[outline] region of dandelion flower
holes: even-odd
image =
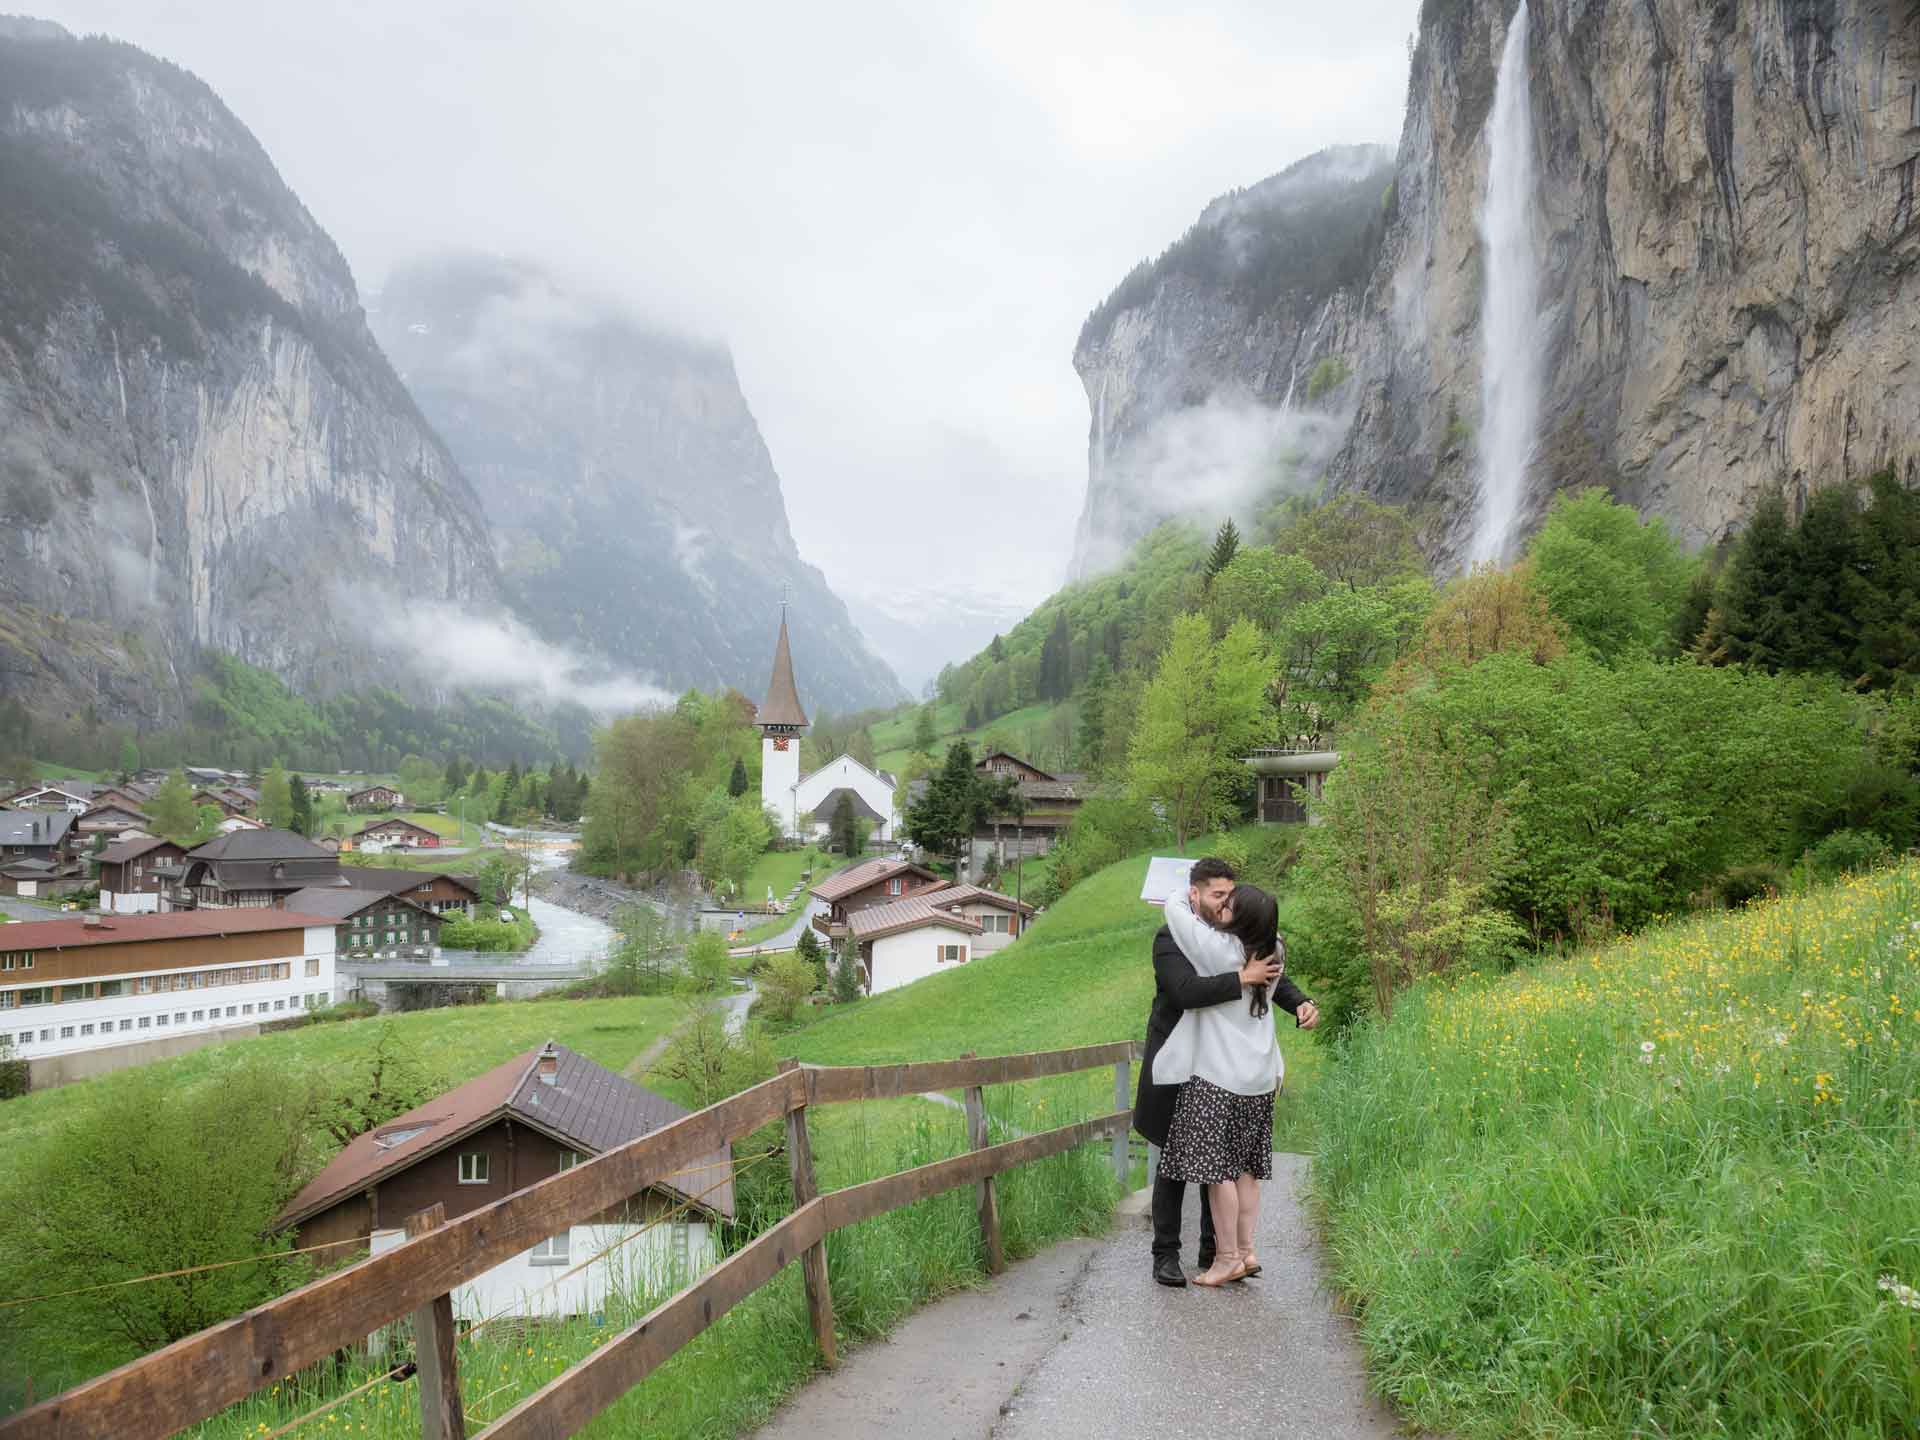
[[[1655,1042],[1648,1040],[1641,1043],[1640,1048],[1643,1054],[1651,1055],[1656,1049]]]

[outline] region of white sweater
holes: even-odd
[[[1285,1067],[1278,1044],[1273,1010],[1257,1018],[1249,1013],[1249,994],[1243,991],[1233,1002],[1185,1011],[1154,1060],[1152,1080],[1157,1085],[1180,1084],[1195,1076],[1238,1095],[1261,1095],[1276,1091]],[[1187,889],[1180,886],[1165,904],[1166,922],[1176,943],[1200,976],[1211,976],[1241,970],[1246,958],[1241,941],[1203,922],[1192,910]]]

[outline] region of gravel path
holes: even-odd
[[[853,1351],[836,1374],[816,1379],[755,1434],[766,1440],[817,1440],[821,1437],[993,1437],[997,1440],[1134,1435],[1166,1440],[1247,1433],[1318,1440],[1396,1440],[1404,1435],[1392,1413],[1367,1394],[1362,1360],[1348,1322],[1336,1313],[1319,1274],[1317,1245],[1298,1198],[1306,1157],[1276,1154],[1274,1179],[1265,1189],[1256,1245],[1265,1273],[1226,1290],[1168,1289],[1151,1282],[1145,1217],[1136,1211],[1098,1242],[1069,1242],[1013,1267],[992,1285],[930,1306],[909,1319],[890,1340]],[[1192,1267],[1199,1215],[1189,1194],[1185,1261]]]

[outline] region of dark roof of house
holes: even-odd
[[[15,846],[52,846],[61,843],[78,819],[73,813],[64,811],[0,810],[0,845]]]
[[[377,784],[349,792],[349,799],[356,799],[362,796],[379,793],[398,795],[402,793],[396,787],[383,784]]]
[[[101,864],[120,864],[142,857],[161,847],[172,846],[179,849],[176,843],[163,837],[145,837],[121,841],[102,851],[98,858]]]
[[[55,873],[55,867],[49,862],[25,858],[0,863],[0,874],[25,878],[33,878]]]
[[[288,910],[252,908],[211,908],[153,914],[65,918],[11,925],[3,931],[8,948],[55,950],[107,943],[119,944],[296,929],[327,922],[325,918]],[[87,918],[98,918],[98,924],[87,924]]]
[[[79,817],[83,821],[108,814],[120,814],[144,821],[149,818],[144,812],[133,806],[116,801],[110,801],[95,804]]]
[[[223,862],[246,861],[271,861],[301,859],[332,859],[334,854],[289,830],[270,828],[241,828],[210,840],[188,852],[192,859]]]
[[[478,898],[477,883],[472,877],[442,872],[426,872],[400,868],[351,866],[343,864],[338,868],[343,881],[355,887],[394,894],[418,886],[425,886],[438,879],[445,880]]]
[[[337,919],[349,918],[375,906],[389,906],[398,903],[428,915],[433,913],[395,892],[351,887],[341,888],[321,886],[304,888],[287,896],[285,902],[286,908],[308,914]]]
[[[969,917],[939,908],[946,892],[935,891],[911,896],[855,912],[849,919],[849,927],[855,939],[867,941],[932,925],[971,934],[982,934],[983,926]]]
[[[3,798],[8,804],[24,795],[59,793],[75,799],[88,800],[103,787],[96,782],[73,780],[38,781],[19,788]]]
[[[1003,759],[1011,762],[1023,770],[1032,772],[1035,777],[1046,780],[1058,778],[1018,756],[1003,750],[997,750],[982,756],[976,764],[976,769],[983,772],[987,770],[990,763],[996,759]]]
[[[817,898],[831,902],[845,897],[878,882],[910,871],[928,879],[939,879],[934,872],[904,860],[883,858],[864,862],[829,878],[810,888]]]
[[[970,903],[982,904],[1030,917],[1036,913],[1034,907],[1007,895],[974,884],[949,885],[931,893],[929,900],[938,907],[943,908]]]
[[[799,701],[792,666],[787,626],[783,614],[777,641],[772,670],[764,699],[757,708],[756,723],[762,726],[804,727],[810,724]]]
[[[312,1216],[435,1153],[465,1135],[505,1117],[527,1123],[582,1152],[603,1154],[693,1113],[562,1046],[549,1042],[558,1060],[555,1084],[542,1084],[536,1073],[540,1049],[530,1050],[352,1140],[288,1205],[275,1222],[281,1229]],[[658,1185],[711,1212],[732,1217],[734,1206],[729,1153],[722,1149]]]
[[[1042,781],[1021,780],[1018,786],[1019,793],[1027,800],[1082,799],[1074,782],[1057,779]]]
[[[854,816],[881,823],[885,819],[852,788],[842,786],[829,792],[811,814],[810,818],[818,822],[832,823],[841,797],[849,798]]]

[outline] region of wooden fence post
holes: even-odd
[[[466,1440],[466,1429],[455,1356],[456,1336],[450,1295],[442,1293],[411,1312],[420,1403],[422,1440]],[[441,1227],[445,1222],[445,1207],[439,1201],[404,1220],[404,1232],[409,1239]]]
[[[833,1308],[824,1238],[803,1251],[801,1261],[809,1316],[824,1365],[830,1369],[837,1366]],[[818,1198],[818,1190],[803,1099],[798,1107],[788,1110],[785,1119],[790,1176],[796,1210]],[[786,1059],[779,1062],[779,1071],[784,1074],[798,1067],[798,1060]]]
[[[999,1216],[993,1176],[986,1176],[977,1186],[979,1220],[989,1272],[996,1275],[1003,1272],[1005,1265]],[[976,1150],[987,1148],[991,1142],[989,1137],[983,1087],[977,1085],[964,1088],[965,1105],[970,1147]],[[962,1059],[973,1059],[976,1053],[969,1051],[962,1055]]]
[[[1122,1127],[1115,1132],[1112,1141],[1112,1161],[1116,1181],[1124,1187],[1130,1170],[1129,1127]],[[1130,1062],[1123,1060],[1114,1064],[1114,1111],[1131,1108]]]

